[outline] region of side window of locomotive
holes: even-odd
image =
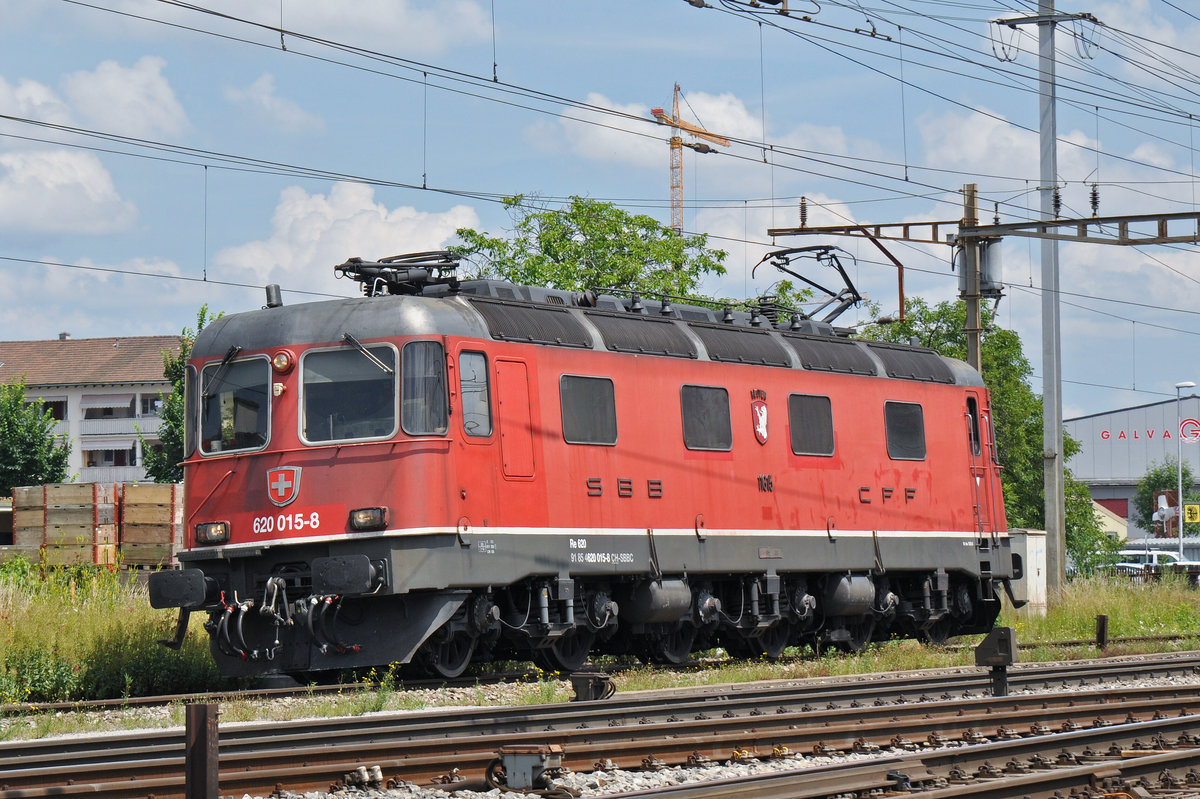
[[[560,397],[564,440],[573,444],[615,445],[617,438],[615,398],[613,381],[607,378],[585,377],[565,375],[560,378]]]
[[[967,402],[968,428],[971,450],[973,455],[977,456],[981,453],[980,434],[980,423],[978,405],[976,398],[968,395]]]
[[[185,387],[184,391],[185,403],[184,432],[184,448],[185,458],[190,458],[195,452],[197,447],[196,424],[196,412],[198,403],[197,390],[197,380],[196,369],[192,366],[188,366],[185,372]]]
[[[834,431],[830,398],[826,396],[791,394],[788,399],[788,407],[791,447],[794,454],[801,455],[833,456],[835,448]]]
[[[903,460],[924,460],[926,456],[926,445],[922,406],[918,404],[898,402],[885,402],[885,420],[888,454],[892,459]]]
[[[485,437],[492,435],[492,424],[490,409],[487,359],[483,353],[463,351],[459,356],[460,391],[463,429],[468,436]]]
[[[266,358],[256,358],[223,364],[213,363],[204,368],[200,376],[201,393],[200,402],[200,442],[203,453],[209,454],[262,448],[266,444],[268,436],[270,397],[270,367]]]
[[[356,348],[343,348],[308,352],[302,358],[302,438],[309,443],[390,437],[396,431],[396,354],[392,346],[378,345],[367,348],[367,354]]]
[[[412,435],[444,435],[448,429],[448,406],[445,357],[442,344],[432,341],[415,341],[405,345],[401,358],[401,426],[405,433]]]
[[[732,449],[732,435],[729,403],[727,389],[719,387],[684,385],[681,391],[681,406],[684,442],[687,448],[693,450],[728,451]]]

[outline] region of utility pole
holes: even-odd
[[[1061,383],[1061,320],[1059,298],[1060,287],[1057,240],[1046,238],[1041,241],[1042,301],[1043,437],[1045,525],[1048,543],[1047,552],[1048,589],[1051,595],[1065,583],[1065,499]],[[1043,221],[1057,218],[1054,201],[1057,183],[1056,134],[1056,81],[1055,28],[1058,23],[1072,19],[1095,19],[1087,14],[1056,14],[1053,0],[1039,0],[1037,16],[995,21],[1013,28],[1023,24],[1037,24],[1039,33],[1040,209]]]
[[[963,253],[963,273],[965,277],[965,289],[963,296],[966,307],[966,316],[964,330],[967,341],[967,363],[982,374],[981,349],[982,323],[981,318],[980,264],[979,241],[977,237],[961,237],[962,229],[978,227],[978,212],[977,187],[974,183],[965,185],[963,190],[964,202],[963,218],[960,228],[960,240]]]

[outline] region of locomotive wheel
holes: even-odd
[[[944,617],[919,630],[917,636],[920,641],[936,645],[944,644],[951,636],[954,629],[954,621],[947,613]]]
[[[756,646],[738,630],[723,630],[719,638],[720,646],[725,650],[729,657],[737,659],[747,659],[757,656]]]
[[[696,627],[690,623],[685,621],[679,623],[668,632],[651,640],[649,648],[649,659],[654,662],[677,665],[686,662],[690,656],[693,643],[696,637]]]
[[[789,643],[791,632],[791,623],[782,619],[760,633],[760,635],[752,637],[743,634],[739,631],[725,633],[721,639],[721,645],[731,657],[745,659],[765,658],[771,660],[775,660],[781,657]]]
[[[791,632],[791,623],[785,620],[781,620],[765,630],[758,638],[756,646],[758,653],[770,660],[776,660],[781,657],[789,643]]]
[[[848,654],[857,654],[863,651],[871,639],[871,635],[874,629],[874,620],[870,620],[846,625],[846,629],[849,633],[849,639],[834,641],[833,645],[839,650]]]
[[[475,650],[476,638],[464,632],[459,632],[449,636],[439,643],[427,649],[425,663],[428,669],[446,679],[459,678],[469,665]]]
[[[596,634],[588,630],[577,627],[556,640],[552,645],[535,651],[534,657],[539,666],[548,671],[568,673],[580,670],[587,661]]]

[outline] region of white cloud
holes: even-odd
[[[255,115],[277,128],[289,132],[301,132],[307,130],[322,130],[324,126],[323,120],[306,111],[293,101],[275,94],[275,80],[273,75],[266,73],[245,88],[227,87],[224,92],[226,99],[238,106],[248,109]]]
[[[989,174],[1028,175],[1036,179],[1038,172],[1038,146],[1036,133],[1019,129],[999,116],[988,113],[951,111],[937,115],[926,115],[916,122],[925,147],[925,163],[936,164],[943,169],[958,170],[967,174],[978,173],[985,165]]]
[[[585,105],[569,107],[555,129],[543,125],[535,129],[536,138],[544,140],[564,139],[575,152],[591,160],[623,163],[642,167],[659,166],[666,161],[666,143],[672,134],[672,127],[655,120],[648,105],[638,103],[620,104],[599,93],[588,93]],[[757,117],[751,115],[741,100],[731,94],[712,95],[696,92],[688,95],[689,111],[680,115],[687,121],[701,127],[717,136],[757,140],[761,138],[761,124]],[[703,140],[685,132],[682,137],[689,143]],[[609,109],[627,116],[623,118],[598,109]],[[717,144],[720,150],[730,149]]]
[[[63,81],[64,92],[75,113],[88,125],[102,130],[131,136],[151,138],[179,134],[188,127],[187,116],[163,73],[167,62],[159,57],[144,56],[129,69],[113,61],[103,61],[93,72],[79,71],[66,76]]]
[[[683,119],[719,137],[733,140],[730,145],[719,145],[683,132],[684,142],[712,144],[718,154],[684,153],[684,185],[689,188],[699,179],[699,185],[724,196],[740,193],[766,197],[792,176],[769,167],[759,146],[739,142],[760,142],[763,137],[761,116],[748,108],[742,99],[731,93],[714,94],[691,92],[681,113]],[[528,137],[549,152],[564,146],[587,161],[627,165],[646,170],[662,170],[665,185],[671,125],[656,122],[647,104],[620,104],[601,94],[591,92],[586,99],[587,106],[570,106],[557,123],[539,123],[528,130]],[[767,138],[778,148],[792,148],[826,154],[879,158],[883,152],[877,143],[848,137],[841,127],[816,125],[805,122],[783,131],[774,131],[768,119]],[[789,165],[797,162],[781,152],[767,156],[767,160]],[[613,109],[626,117],[614,116],[597,109]]]
[[[572,106],[565,109],[557,124],[539,124],[531,128],[528,135],[546,149],[555,149],[561,141],[576,153],[590,160],[621,163],[642,167],[666,163],[665,139],[670,136],[669,129],[659,125],[650,116],[650,107],[643,104],[619,104],[600,93],[588,93],[585,106]],[[637,119],[624,119],[597,109],[609,109]],[[630,130],[644,135],[630,135]]]
[[[0,227],[23,232],[103,234],[126,229],[138,218],[136,208],[120,197],[107,170],[93,154],[61,150],[12,152],[0,155]]]
[[[439,249],[450,241],[459,227],[479,227],[478,215],[471,207],[460,205],[440,213],[421,212],[407,205],[390,209],[374,199],[374,189],[362,184],[341,182],[334,185],[328,195],[310,194],[297,186],[283,190],[271,221],[270,237],[219,251],[213,260],[217,271],[228,279],[243,279],[251,273],[257,283],[279,283],[284,290],[302,290],[347,295],[359,294],[357,285],[334,279],[333,266],[355,256],[373,259],[401,253]]]
[[[71,120],[70,110],[52,89],[38,82],[25,78],[20,79],[15,85],[9,83],[0,75],[0,113],[58,124],[69,124]]]

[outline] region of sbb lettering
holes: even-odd
[[[586,480],[587,495],[591,497],[602,497],[604,492],[604,482],[602,478],[589,476]],[[634,496],[634,481],[629,478],[618,478],[617,483],[617,495],[622,498],[630,498]],[[664,494],[663,484],[661,480],[649,479],[646,484],[646,496],[653,499],[662,498]]]

